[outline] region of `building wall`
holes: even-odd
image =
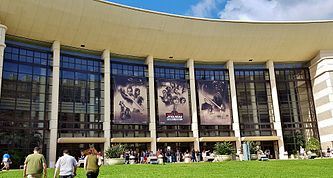
[[[46,48],[49,64],[50,85],[45,93],[55,95],[50,89],[55,87],[50,84],[55,83],[54,72],[59,67],[59,96],[51,96],[59,99],[59,109],[50,106],[52,112],[59,118],[54,121],[46,109],[42,119],[45,126],[41,127],[45,133],[43,143],[30,145],[32,146],[41,146],[48,150],[47,156],[50,161],[51,167],[56,157],[56,152],[60,153],[61,149],[70,147],[78,150],[92,144],[96,145],[99,149],[103,149],[109,143],[127,143],[132,146],[156,151],[156,145],[163,146],[170,144],[190,149],[202,149],[221,141],[230,141],[235,143],[237,151],[239,150],[241,141],[267,141],[275,147],[276,157],[283,158],[284,154],[283,137],[278,135],[279,129],[284,127],[276,107],[281,93],[273,94],[274,84],[271,80],[275,79],[273,62],[269,61],[268,69],[265,64],[255,65],[237,64],[233,75],[233,62],[229,60],[227,70],[224,64],[209,65],[191,60],[185,60],[179,63],[174,63],[169,60],[154,59],[151,55],[147,60],[143,58],[124,57],[114,54],[91,51],[60,46],[60,50],[51,52],[51,44],[46,45],[41,44],[33,49]],[[115,93],[118,89],[115,81],[121,77],[147,79],[147,107],[148,113],[146,122],[130,123],[120,123],[114,119],[118,104]],[[162,80],[168,80],[171,85],[179,85],[174,81],[179,81],[185,85],[177,89],[185,92],[178,99],[184,97],[188,108],[189,122],[178,124],[173,123],[167,124],[160,122],[159,110],[161,106],[160,98],[164,96],[157,90]],[[296,121],[302,123],[315,120],[311,107],[312,94],[310,85],[299,84],[297,94],[291,104],[296,104],[296,109],[289,112],[296,112],[304,118]],[[213,114],[220,112],[229,116],[231,121],[216,124],[210,123],[204,124],[201,112],[206,112]],[[210,95],[201,91],[204,82],[217,82],[223,85],[223,95],[214,93]],[[308,130],[300,133],[315,137],[317,132],[315,123]],[[37,42],[30,40],[24,40],[19,44],[23,49]],[[110,55],[110,72],[105,72],[105,55]],[[329,137],[329,128],[325,128],[320,133],[325,135],[320,139]],[[319,114],[325,114],[325,117],[330,117],[326,110],[317,114],[320,126],[322,120]],[[10,61],[11,54],[5,52],[4,63]],[[60,60],[59,66],[54,65],[51,59],[55,60],[57,54]],[[314,97],[317,110],[321,108],[318,98]],[[42,101],[48,105],[52,104],[49,96]],[[0,120],[4,126],[9,123],[6,117]],[[104,98],[111,97],[109,105],[104,103]],[[18,65],[24,65],[30,62],[18,60]],[[106,140],[106,135],[105,131],[110,132],[110,139]],[[110,121],[105,121],[105,114],[111,117]],[[46,127],[56,121],[56,127]],[[33,55],[30,60],[35,61],[39,58]],[[292,76],[297,78],[300,74],[296,71]],[[6,82],[6,75],[2,76],[2,83]],[[3,84],[2,92],[6,90],[7,84]],[[309,75],[305,75],[304,80],[309,81]],[[105,90],[109,90],[110,96],[105,95]],[[199,97],[204,97],[204,103],[200,102]],[[132,89],[138,88],[138,85],[131,85]],[[107,114],[104,106],[110,107]],[[34,73],[30,73],[32,77],[39,76]],[[9,148],[9,144],[5,143],[4,148]],[[174,107],[182,107],[178,102]],[[0,109],[6,109],[5,106],[0,105]],[[57,149],[49,148],[55,144]],[[151,112],[152,105],[157,107]],[[6,72],[11,68],[6,68],[2,71]],[[55,133],[47,135],[53,129]],[[111,87],[104,89],[104,84]],[[35,108],[31,106],[32,112],[35,112]],[[155,86],[151,89],[152,80]],[[322,87],[320,82],[315,86]],[[1,101],[7,98],[1,96]],[[18,83],[25,83],[17,79]],[[294,150],[287,150],[289,154]],[[297,108],[308,108],[304,109],[297,110]],[[239,118],[234,116],[241,114]],[[133,105],[140,105],[138,102]],[[130,88],[127,86],[122,89]],[[279,147],[280,153],[277,152]],[[12,48],[8,47],[8,51]]]
[[[310,68],[312,84],[317,118],[318,118],[318,124],[320,139],[322,146],[323,151],[328,147],[332,148],[333,138],[333,89],[333,60],[332,51],[324,50],[319,52],[318,56],[312,60]]]

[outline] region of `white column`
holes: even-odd
[[[154,75],[154,61],[153,56],[149,55],[146,60],[146,64],[148,65],[148,78],[149,92],[148,90],[149,96],[149,111],[150,121],[149,125],[150,135],[152,139],[151,144],[151,151],[153,151],[153,153],[156,153],[157,149],[156,136],[156,124],[155,105],[155,98]]]
[[[187,66],[189,70],[190,91],[191,99],[192,122],[192,126],[193,136],[195,138],[194,145],[194,150],[198,150],[200,149],[199,142],[199,137],[198,122],[197,111],[196,92],[195,79],[194,64],[194,60],[192,59],[188,59],[187,62]]]
[[[281,159],[285,159],[284,156],[285,148],[284,150],[284,145],[282,128],[280,116],[279,106],[277,89],[276,82],[274,67],[274,65],[273,61],[269,60],[271,61],[267,61],[266,66],[269,70],[270,83],[271,87],[271,91],[273,107],[274,123],[274,128],[276,131],[277,136],[279,136],[280,137],[278,141],[279,153],[279,158]]]
[[[58,129],[58,112],[59,94],[59,90],[60,70],[60,42],[55,40],[52,46],[53,56],[53,65],[52,92],[52,96],[51,111],[50,126],[49,124],[50,130],[50,135],[49,154],[49,167],[53,168],[55,164],[56,160],[57,141]]]
[[[104,144],[104,150],[106,150],[110,147],[111,131],[111,127],[110,123],[111,121],[110,117],[111,113],[111,94],[110,87],[111,89],[110,70],[110,52],[107,48],[106,50],[104,50],[102,57],[104,61],[104,120],[103,125],[104,137],[106,140]]]
[[[258,114],[258,110],[256,100],[256,90],[254,82],[250,82],[252,83],[249,83],[250,90],[251,106],[252,113],[253,117],[252,115],[252,120],[254,124],[259,124]],[[259,125],[254,125],[254,128],[257,130],[251,133],[255,135],[256,136],[260,136]],[[254,76],[250,76],[250,80],[254,80]]]
[[[237,96],[235,80],[234,67],[233,61],[228,61],[227,64],[227,66],[229,73],[230,90],[231,96],[232,112],[233,120],[233,125],[232,125],[234,132],[236,139],[237,137],[236,143],[236,147],[238,155],[241,152],[239,152],[241,148],[241,139],[240,128],[238,111]]]
[[[7,28],[6,26],[0,24],[0,90],[1,92],[2,80],[3,67],[4,55],[4,50],[6,46],[5,43],[5,36]]]

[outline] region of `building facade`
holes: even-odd
[[[20,1],[14,2],[5,0],[0,8],[0,85],[1,89],[0,106],[0,150],[9,150],[16,156],[17,164],[22,164],[24,157],[36,146],[42,147],[52,168],[62,149],[70,149],[76,154],[92,145],[98,150],[103,151],[113,144],[122,143],[133,149],[155,151],[169,146],[173,149],[188,150],[211,150],[216,142],[229,141],[240,151],[242,143],[250,141],[259,143],[263,150],[270,150],[272,158],[285,159],[287,154],[295,154],[311,136],[320,140],[322,148],[332,147],[333,135],[333,92],[332,53],[329,47],[333,46],[331,40],[325,39],[333,22],[298,22],[286,23],[233,22],[177,16],[136,9],[100,1],[86,1],[75,2],[69,7],[64,7],[65,1],[46,1],[39,5],[32,1]],[[305,37],[303,33],[310,33],[315,37]],[[90,16],[84,15],[82,9]],[[20,14],[13,15],[14,10]],[[302,44],[316,42],[312,45]]]

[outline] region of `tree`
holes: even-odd
[[[318,152],[320,149],[320,143],[318,139],[313,137],[310,137],[308,141],[306,143],[306,150],[313,152],[318,154]]]
[[[229,142],[219,142],[214,145],[214,149],[217,155],[230,155],[234,153],[235,151],[232,144]]]

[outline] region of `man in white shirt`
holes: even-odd
[[[68,150],[64,150],[63,152],[63,156],[59,158],[57,162],[56,161],[55,169],[54,178],[56,178],[58,173],[58,170],[60,170],[59,174],[60,178],[74,178],[72,177],[76,176],[77,162],[73,156],[70,156]]]

